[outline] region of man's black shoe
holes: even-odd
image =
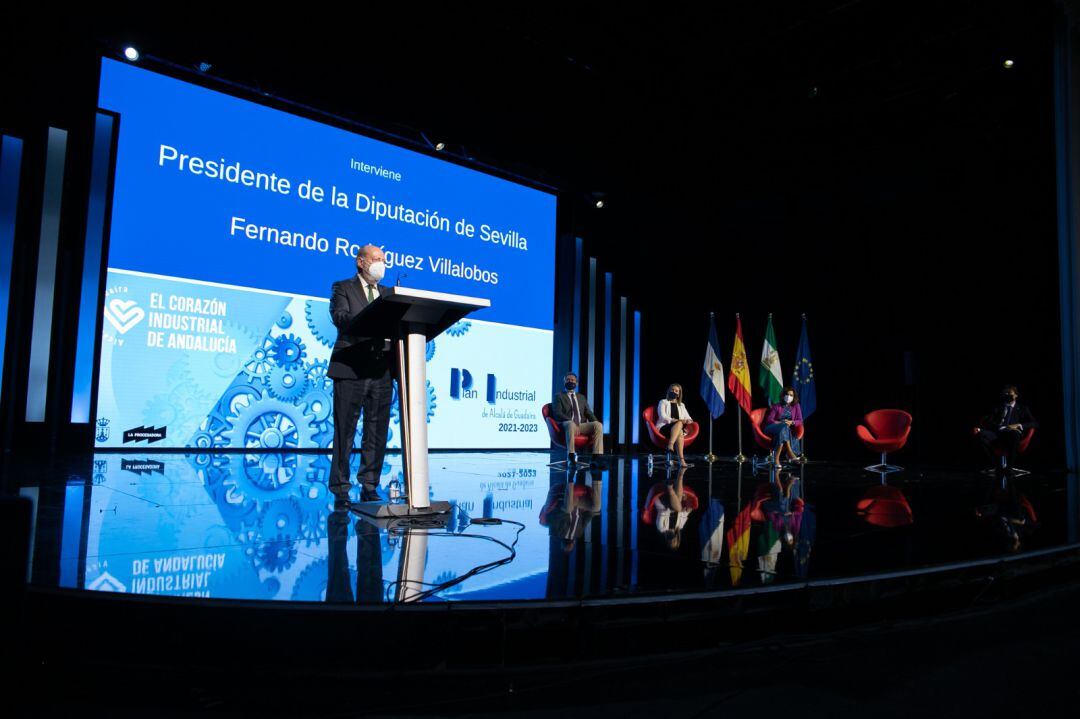
[[[334,503],[334,511],[346,510],[350,507],[350,503],[349,499],[347,495],[339,495],[335,496]]]
[[[378,493],[376,488],[366,487],[366,486],[362,488],[360,499],[361,502],[377,502],[382,500]]]

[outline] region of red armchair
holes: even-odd
[[[653,485],[647,494],[641,516],[642,522],[647,525],[654,526],[656,518],[656,512],[655,501],[657,497],[665,493],[668,485],[661,482]],[[700,504],[699,496],[689,486],[683,486],[682,491],[683,496],[682,503],[684,510],[691,512],[697,510]]]
[[[1007,448],[999,442],[994,442],[990,448],[993,454],[1000,459],[1001,469],[1008,473],[1016,476],[1020,476],[1030,474],[1030,471],[1009,465],[1007,458]],[[1016,448],[1015,453],[1016,456],[1026,453],[1032,440],[1035,430],[1034,426],[1025,430]],[[994,470],[986,470],[989,472]]]
[[[913,525],[913,513],[909,502],[900,490],[885,484],[871,486],[858,501],[856,507],[856,514],[870,525],[886,528],[893,528]]]
[[[551,440],[557,447],[566,448],[566,444],[565,435],[561,424],[555,421],[551,414],[551,404],[548,403],[542,406],[542,414]],[[573,451],[576,452],[590,443],[591,439],[590,436],[580,434],[575,436],[575,446]]]
[[[762,427],[768,408],[759,408],[750,411],[749,415],[755,441],[761,448],[772,451],[773,438],[765,434],[762,430]],[[797,439],[802,439],[804,435],[805,426],[793,427],[793,436]]]
[[[869,412],[863,417],[863,424],[858,425],[856,429],[857,436],[867,448],[881,454],[881,463],[864,468],[869,471],[881,473],[900,471],[903,467],[887,464],[887,454],[898,450],[905,446],[911,430],[912,416],[905,411],[893,409],[882,409]]]
[[[641,413],[648,431],[649,436],[653,444],[660,449],[666,449],[668,440],[656,427],[656,407],[649,406]],[[700,428],[697,422],[692,421],[684,423],[684,428],[686,432],[684,438],[684,450],[689,447],[694,440],[699,436]]]
[[[767,408],[759,408],[750,411],[749,416],[752,428],[753,437],[757,445],[771,454],[773,438],[765,434],[762,430],[762,426],[768,410]],[[772,458],[766,458],[754,457],[752,460],[752,466],[755,472],[761,467],[772,462]],[[805,426],[793,427],[793,436],[798,439],[802,439],[804,435]]]

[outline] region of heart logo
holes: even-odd
[[[122,300],[118,298],[114,298],[107,303],[104,309],[104,314],[107,320],[113,325],[116,330],[122,334],[126,333],[138,324],[145,316],[144,310],[138,306],[136,300]]]

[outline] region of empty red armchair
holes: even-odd
[[[551,404],[548,403],[542,406],[542,412],[549,434],[551,440],[557,447],[566,448],[565,434],[561,425],[551,416]],[[575,436],[575,447],[573,451],[576,452],[590,443],[592,438],[589,435],[579,434]]]
[[[893,409],[882,409],[869,412],[863,417],[863,423],[856,427],[857,436],[868,449],[881,454],[881,463],[866,467],[867,471],[885,473],[903,470],[899,466],[887,464],[887,455],[904,447],[911,430],[912,416],[905,411]]]
[[[668,439],[656,428],[656,408],[650,405],[641,413],[648,431],[649,436],[653,444],[658,448],[663,449],[667,449]],[[700,429],[697,422],[692,421],[684,423],[684,428],[686,432],[684,439],[684,450],[689,447],[694,440],[698,437]]]

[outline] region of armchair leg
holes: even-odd
[[[864,470],[872,472],[885,474],[904,470],[902,466],[892,465],[887,463],[887,453],[883,452],[881,454],[881,462],[878,464],[865,467]]]

